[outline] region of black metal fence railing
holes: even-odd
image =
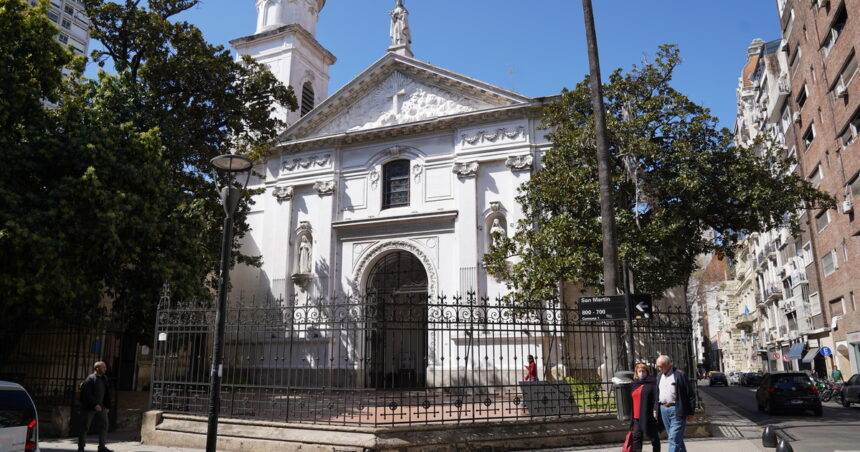
[[[467,423],[545,417],[581,416],[616,413],[610,378],[624,365],[624,322],[580,322],[574,307],[548,301],[538,310],[519,310],[484,297],[430,297],[418,295],[313,299],[302,303],[294,300],[231,301],[227,311],[221,416],[304,423],[371,426],[446,423]],[[153,408],[176,413],[205,414],[208,406],[209,369],[214,327],[214,309],[212,301],[176,302],[164,296],[157,317],[151,402]],[[692,377],[694,368],[690,316],[683,308],[656,311],[650,320],[637,320],[633,329],[639,361],[653,363],[659,354],[667,354]],[[536,365],[537,381],[525,381],[530,354]]]

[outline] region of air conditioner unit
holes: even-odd
[[[800,112],[794,112],[792,116],[793,121],[796,123],[800,123],[801,119],[801,115]]]
[[[848,198],[850,199],[845,199],[842,203],[842,210],[844,214],[852,213],[853,211],[853,203],[852,199]]]
[[[835,90],[835,94],[837,98],[842,98],[846,96],[847,96],[847,88],[842,85],[838,85]]]

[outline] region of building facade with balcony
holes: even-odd
[[[799,172],[836,199],[837,209],[807,211],[806,220],[812,233],[808,244],[804,243],[803,260],[796,260],[794,268],[805,268],[811,299],[820,300],[820,306],[811,305],[804,320],[813,333],[809,337],[821,339],[818,345],[830,347],[834,354],[825,360],[828,369],[839,369],[845,374],[860,373],[860,321],[856,299],[860,294],[860,221],[857,217],[855,202],[860,196],[860,149],[857,138],[860,127],[860,84],[858,74],[858,52],[860,45],[860,0],[778,0],[777,4],[782,30],[782,51],[788,59],[791,92],[785,108],[791,118],[786,136],[786,145],[797,152]],[[793,285],[796,278],[788,277]]]

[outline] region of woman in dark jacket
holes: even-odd
[[[646,436],[651,440],[652,447],[654,452],[660,452],[659,428],[657,410],[658,405],[657,392],[657,379],[649,375],[648,366],[641,363],[636,366],[632,388],[633,392],[633,414],[631,424],[631,429],[633,433],[633,451],[638,452],[642,451],[643,441]]]

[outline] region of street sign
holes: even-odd
[[[781,358],[781,354],[777,352],[773,352],[771,356],[773,360],[779,360]]]
[[[822,355],[826,357],[832,355],[832,350],[828,347],[824,346],[826,347],[822,347],[819,351],[821,354]]]
[[[633,317],[638,319],[643,318],[650,318],[652,314],[652,296],[649,294],[631,294],[631,312],[633,313]]]
[[[580,297],[578,301],[579,316],[581,321],[605,321],[626,320],[625,295],[617,295],[615,296],[604,296]]]
[[[758,356],[756,355],[752,355],[751,358],[752,361],[756,361],[758,360]]]

